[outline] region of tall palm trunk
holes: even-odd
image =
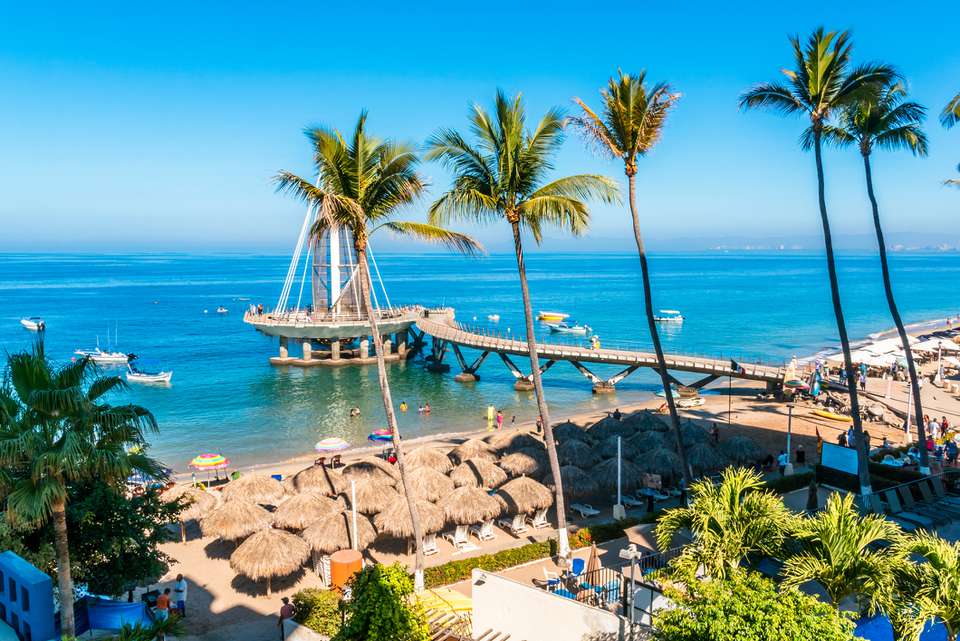
[[[818,196],[831,292],[832,302],[842,349],[848,389],[851,405],[851,416],[853,424],[858,463],[858,472],[861,494],[864,499],[872,493],[869,470],[869,462],[864,440],[857,389],[858,376],[853,367],[849,342],[842,309],[835,263],[830,225],[825,200],[824,174],[822,161],[821,124],[814,122],[814,145],[818,184]]]
[[[423,535],[419,514],[415,501],[415,496],[410,484],[406,469],[405,454],[392,403],[392,398],[387,374],[383,344],[371,298],[371,279],[364,246],[357,246],[357,261],[360,269],[359,273],[363,306],[370,324],[376,357],[379,384],[388,427],[393,437],[393,444],[405,497],[410,512],[415,545],[415,589],[418,593],[424,589],[424,574]]]
[[[57,577],[60,594],[61,632],[62,636],[72,638],[75,630],[73,587],[68,541],[68,536],[66,518],[66,504],[62,500],[56,502],[53,506],[52,514],[55,548],[57,560]]]
[[[869,152],[863,154],[863,156],[868,196],[871,203],[875,229],[878,245],[885,295],[890,313],[894,321],[906,358],[908,373],[908,382],[910,386],[915,408],[920,459],[919,467],[922,473],[929,474],[929,465],[928,454],[925,444],[926,440],[920,391],[916,370],[908,338],[893,294],[888,265],[884,236],[880,220],[877,201],[874,193]]]
[[[638,214],[636,206],[635,183],[635,171],[631,171],[629,165],[626,172],[628,179],[629,203],[631,212],[634,234],[638,252],[641,269],[646,317],[650,334],[658,364],[657,369],[665,393],[685,485],[688,489],[693,481],[693,475],[683,445],[679,417],[673,397],[670,377],[667,370],[664,356],[654,316],[648,266],[643,239],[641,234]]]
[[[554,436],[543,388],[535,335],[532,307],[526,273],[519,222],[511,221],[518,271],[522,294],[527,341],[531,366],[531,374],[540,417],[543,425],[544,438],[555,487],[558,536],[559,543],[558,550],[559,557],[568,558],[570,551],[568,539],[565,506],[559,460],[557,454]]]

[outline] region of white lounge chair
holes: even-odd
[[[582,518],[588,518],[599,515],[600,511],[588,504],[578,503],[570,504],[570,509],[575,512],[579,513]]]
[[[492,540],[496,538],[493,528],[494,523],[492,518],[469,528],[469,533],[476,535],[480,541],[485,541]]]
[[[437,554],[439,551],[437,544],[435,532],[430,534],[426,534],[423,539],[423,554],[426,556]]]
[[[546,517],[548,509],[546,508],[542,508],[535,513],[529,520],[531,526],[536,529],[540,529],[550,527],[550,524]]]
[[[500,518],[497,523],[504,529],[508,530],[515,536],[519,536],[527,531],[525,514],[517,514],[510,518]]]
[[[468,526],[464,525],[458,525],[454,531],[448,531],[441,534],[442,538],[449,540],[456,550],[460,550],[469,545],[469,541]]]
[[[642,499],[626,495],[622,495],[621,498],[622,504],[629,507],[645,507],[647,503],[645,499]]]

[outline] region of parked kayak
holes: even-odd
[[[849,423],[852,422],[852,418],[850,416],[838,414],[825,410],[814,410],[812,413],[817,416],[836,421]]]

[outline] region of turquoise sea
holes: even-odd
[[[283,255],[195,254],[0,254],[0,348],[7,352],[28,348],[35,335],[21,328],[20,317],[38,315],[47,319],[47,354],[59,361],[69,360],[74,350],[118,337],[117,348],[158,361],[175,371],[171,387],[135,386],[114,400],[141,403],[156,413],[162,432],[153,442],[153,453],[180,471],[198,451],[221,451],[239,465],[275,461],[310,452],[318,437],[338,435],[360,445],[370,431],[383,425],[374,368],[276,368],[266,360],[277,352],[277,341],[261,335],[242,322],[242,312],[251,302],[274,306],[290,259]],[[780,362],[833,347],[837,340],[822,255],[787,253],[713,253],[654,255],[651,260],[657,307],[681,309],[687,320],[681,327],[663,329],[666,350]],[[527,260],[535,309],[561,310],[592,326],[605,346],[649,347],[642,315],[640,282],[636,255],[607,253],[573,254],[532,253]],[[461,321],[487,325],[487,314],[500,314],[499,332],[522,332],[519,288],[513,255],[493,255],[473,260],[440,254],[379,256],[378,261],[392,304],[452,305]],[[517,420],[529,420],[535,415],[532,395],[512,391],[512,377],[500,360],[490,357],[480,370],[481,382],[467,386],[453,382],[456,367],[448,374],[427,373],[420,360],[389,366],[395,402],[431,403],[431,415],[400,414],[401,429],[410,436],[484,427],[486,406],[492,403]],[[910,324],[956,314],[960,309],[960,253],[892,255],[892,270],[902,314]],[[851,336],[861,338],[890,327],[874,254],[844,254],[839,262],[842,291]],[[649,397],[656,388],[651,372],[638,372],[619,385],[615,397],[593,397],[588,382],[569,364],[560,363],[544,376],[555,419],[581,411],[623,405]],[[360,406],[362,417],[350,419],[349,408]],[[218,304],[230,309],[226,316],[213,313]]]

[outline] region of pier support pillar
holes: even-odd
[[[279,340],[279,356],[282,360],[288,358],[288,337],[281,336]]]
[[[359,345],[359,356],[361,359],[365,359],[369,358],[369,339],[366,335],[360,338]]]
[[[304,361],[308,361],[312,360],[312,343],[310,339],[302,339],[302,357]]]
[[[479,381],[479,377],[476,373],[467,371],[463,371],[455,376],[454,379],[456,382],[465,383],[471,383]]]
[[[338,361],[341,359],[340,352],[340,341],[336,339],[331,340],[330,347],[330,361]]]
[[[593,394],[611,394],[615,393],[615,385],[608,381],[601,381],[593,384],[592,389]]]
[[[403,359],[406,355],[407,351],[407,341],[408,335],[406,330],[397,333],[395,337],[395,341],[397,346],[397,352]]]
[[[532,381],[526,378],[520,378],[515,381],[514,387],[515,391],[524,392],[534,391],[534,385]]]
[[[383,350],[384,356],[390,356],[393,352],[393,344],[390,335],[386,335],[382,337],[383,343]]]

